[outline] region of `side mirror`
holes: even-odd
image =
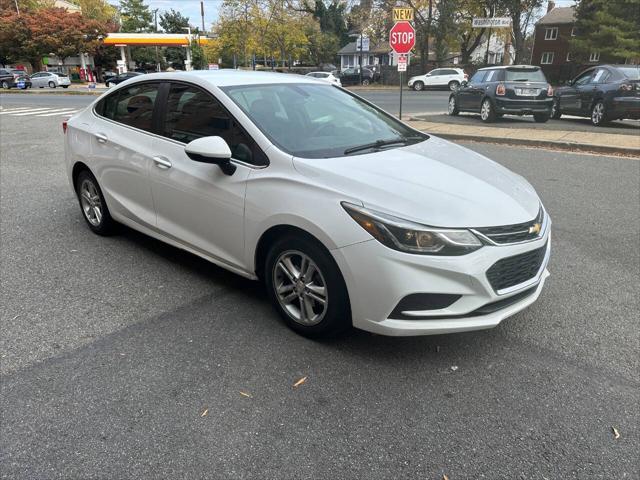
[[[237,167],[231,163],[231,151],[228,145],[224,139],[218,136],[209,136],[194,140],[185,146],[185,152],[189,158],[193,161],[218,165],[225,175],[232,175],[235,171]]]
[[[571,86],[573,84],[573,80],[567,80],[566,85]]]

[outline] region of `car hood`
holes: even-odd
[[[525,179],[483,156],[465,148],[435,137],[410,146],[366,154],[324,159],[311,159],[293,158],[294,167],[302,174],[329,187],[361,200],[365,207],[431,226],[448,227],[479,227],[515,224],[532,220],[539,212],[540,202],[535,190]]]

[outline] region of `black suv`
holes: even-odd
[[[135,77],[142,75],[144,73],[137,72],[125,72],[105,79],[105,86],[108,87],[112,85],[116,85],[129,79]]]
[[[456,115],[461,111],[480,113],[481,119],[485,122],[493,122],[496,118],[505,114],[526,115],[533,115],[536,122],[547,122],[550,118],[553,101],[553,89],[548,83],[539,66],[515,65],[483,68],[477,71],[468,82],[462,82],[461,86],[449,96],[448,115]]]
[[[613,120],[629,118],[634,119],[640,119],[640,65],[603,65],[593,67],[581,73],[566,86],[556,89],[552,113],[552,118],[559,118],[563,114],[590,117],[593,125],[598,126]]]
[[[341,82],[342,86],[351,85],[358,85],[360,82],[360,72],[359,67],[352,67],[345,70],[341,72],[339,78]],[[374,73],[370,70],[366,68],[362,68],[362,85],[366,86],[374,82]]]

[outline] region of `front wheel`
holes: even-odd
[[[562,114],[560,110],[559,100],[555,97],[552,104],[551,114],[551,118],[556,119],[560,119]]]
[[[366,79],[363,79],[362,81],[362,85],[365,86],[371,85],[370,84],[370,80]]]
[[[421,81],[416,81],[413,85],[413,89],[416,91],[422,91],[424,88],[424,83]]]
[[[496,114],[490,99],[487,98],[482,102],[480,115],[483,122],[490,123],[494,122],[496,118]]]
[[[9,89],[10,87],[9,83],[6,81],[2,81],[2,84],[1,85],[3,89]]]
[[[455,116],[459,114],[459,110],[455,95],[451,95],[449,99],[448,108],[448,114],[452,116]]]
[[[592,109],[591,118],[592,124],[595,126],[601,126],[607,123],[608,119],[607,117],[605,105],[603,101],[599,101],[594,104]]]
[[[333,336],[351,327],[350,303],[345,283],[338,267],[328,251],[316,241],[305,236],[289,236],[281,239],[273,245],[267,257],[264,271],[265,282],[270,299],[275,308],[288,326],[299,334],[309,337],[316,338]]]
[[[545,113],[542,113],[538,114],[534,114],[534,121],[537,123],[546,123],[550,118],[549,114]]]
[[[114,233],[116,225],[110,214],[103,195],[96,179],[88,170],[84,170],[78,176],[76,183],[76,190],[83,215],[89,227],[94,233],[105,236]]]
[[[454,91],[458,89],[460,84],[458,81],[451,81],[450,83],[449,81],[448,87],[450,91]]]

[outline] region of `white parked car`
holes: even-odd
[[[414,90],[419,91],[430,88],[447,88],[452,91],[455,91],[462,83],[464,81],[468,80],[468,76],[462,69],[456,68],[437,68],[423,75],[411,77],[408,82],[408,86]]]
[[[71,82],[68,76],[63,74],[52,72],[39,72],[30,76],[32,84],[32,88],[42,88],[46,87],[53,88],[60,87],[64,88],[68,88]]]
[[[220,70],[149,74],[118,85],[64,123],[67,173],[89,228],[99,235],[112,234],[118,222],[192,253],[243,276],[264,281],[273,304],[287,325],[307,336],[329,336],[352,326],[385,335],[421,335],[489,328],[533,303],[539,296],[548,273],[551,221],[533,187],[524,179],[474,151],[413,129],[352,93],[296,75]]]
[[[340,79],[335,76],[330,72],[311,72],[305,75],[308,77],[312,77],[338,86],[342,86],[341,85]]]

